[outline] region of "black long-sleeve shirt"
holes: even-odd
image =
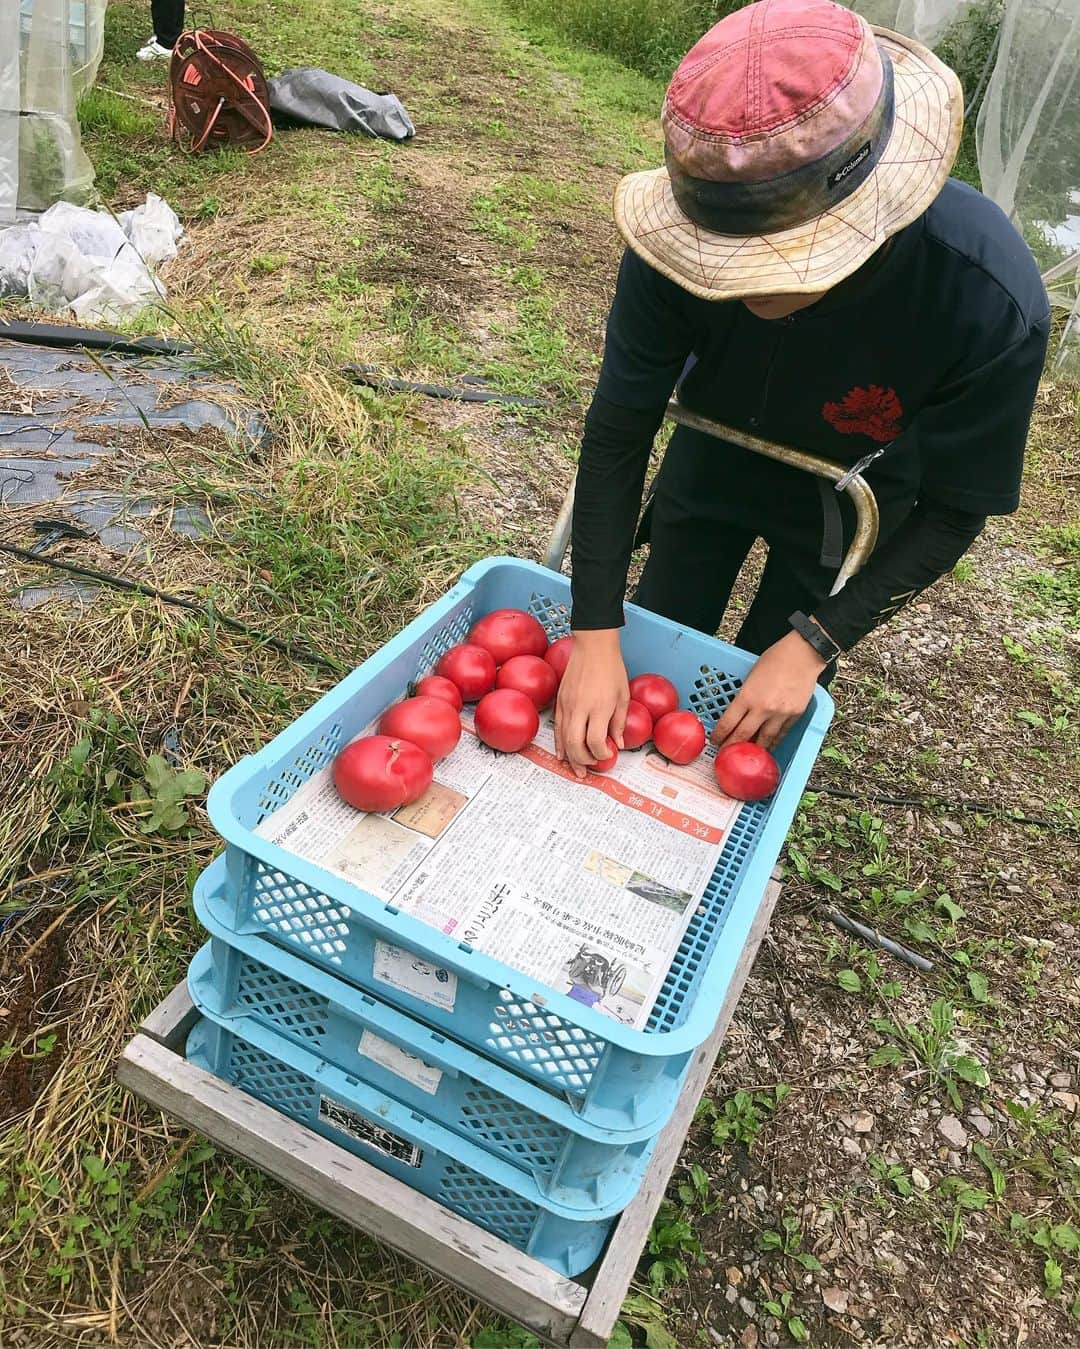
[[[596,397],[585,420],[573,529],[574,628],[619,627],[632,542],[651,446],[675,383],[685,404],[706,416],[842,463],[854,463],[869,451],[887,445],[886,455],[867,475],[880,497],[906,491],[913,505],[907,517],[842,592],[819,605],[818,618],[845,649],[956,564],[991,514],[1012,512],[1018,503],[1025,440],[1049,333],[1049,308],[1037,267],[1023,241],[995,205],[964,185],[950,180],[931,208],[855,276],[788,320],[760,321],[738,302],[709,302],[691,296],[628,251],[620,270]],[[725,490],[722,450],[718,444],[717,492]]]

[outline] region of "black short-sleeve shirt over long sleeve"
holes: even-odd
[[[581,627],[619,626],[632,539],[651,443],[676,383],[684,404],[705,416],[842,463],[854,463],[873,449],[889,446],[877,472],[915,477],[917,502],[980,516],[1013,512],[1018,503],[1026,437],[1049,334],[1048,300],[1031,252],[998,207],[972,188],[951,179],[929,209],[864,267],[812,306],[784,320],[759,320],[739,302],[709,302],[689,294],[627,250],[620,268],[599,380],[583,438],[573,536],[574,623]],[[715,490],[726,490],[719,468]]]

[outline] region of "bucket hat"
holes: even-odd
[[[957,75],[920,43],[876,26],[832,0],[759,0],[717,22],[680,62],[667,91],[661,117],[665,140],[665,168],[627,175],[615,189],[615,223],[632,250],[661,273],[698,297],[717,300],[824,291],[854,272],[890,237],[925,212],[946,181],[958,151],[963,121],[963,96]]]

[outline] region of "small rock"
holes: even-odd
[[[756,1304],[750,1299],[744,1296],[738,1297],[738,1304],[744,1315],[752,1319],[756,1314]]]
[[[749,1325],[745,1327],[740,1336],[739,1342],[743,1349],[757,1349],[759,1338],[757,1328],[753,1325]]]
[[[709,1326],[708,1331],[709,1337],[713,1344],[720,1346],[730,1342],[726,1341],[719,1331],[716,1330],[715,1327]]]
[[[729,1305],[735,1305],[738,1296],[737,1291],[734,1287],[730,1286],[725,1290],[725,1298]]]
[[[1076,934],[1076,930],[1075,926],[1066,922],[1060,922],[1054,925],[1059,934],[1067,940],[1071,940]]]
[[[1049,1080],[1052,1087],[1059,1089],[1066,1089],[1070,1087],[1072,1079],[1070,1073],[1066,1072],[1058,1072],[1051,1075]]]
[[[848,1137],[844,1137],[841,1142],[841,1147],[844,1152],[856,1159],[861,1160],[862,1154],[858,1143],[854,1138]]]
[[[957,1149],[965,1147],[968,1141],[968,1135],[959,1119],[953,1115],[945,1115],[938,1122],[938,1130],[950,1145]]]
[[[870,1112],[862,1111],[854,1117],[853,1126],[855,1133],[868,1133],[873,1129],[875,1122],[875,1117]]]
[[[1080,1098],[1075,1093],[1063,1091],[1055,1091],[1053,1094],[1053,1099],[1058,1102],[1061,1106],[1071,1113],[1075,1113],[1080,1105]]]
[[[726,1277],[729,1284],[733,1285],[737,1285],[741,1283],[743,1279],[743,1272],[738,1267],[730,1266],[726,1270]]]
[[[772,1349],[780,1344],[780,1339],[779,1334],[775,1331],[770,1331],[766,1333],[765,1340],[766,1344]]]
[[[762,1185],[755,1185],[751,1191],[754,1202],[759,1212],[764,1212],[768,1198],[768,1192]]]
[[[1022,1083],[1026,1082],[1027,1077],[1025,1068],[1023,1062],[1018,1062],[1009,1066],[1008,1071],[1015,1081]]]
[[[822,1300],[826,1307],[838,1314],[843,1314],[847,1312],[848,1304],[848,1295],[846,1291],[836,1287],[830,1287],[822,1290]]]
[[[930,1180],[919,1168],[913,1167],[911,1171],[911,1177],[913,1185],[918,1189],[925,1192],[930,1190],[931,1184]]]
[[[972,1111],[967,1117],[967,1122],[984,1138],[988,1137],[992,1131],[992,1126],[990,1120],[980,1111]]]

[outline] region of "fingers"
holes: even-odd
[[[586,741],[590,757],[590,764],[608,757],[607,737],[609,724],[611,719],[610,715],[598,714],[594,713],[590,716]]]
[[[735,744],[755,739],[767,719],[766,714],[758,709],[749,709],[742,718],[724,742],[725,745]]]
[[[740,692],[734,698],[718,721],[711,734],[711,741],[718,746],[723,745],[733,734],[747,713],[748,709],[744,695]]]
[[[617,706],[611,720],[608,732],[620,751],[624,749],[624,735],[628,704],[628,700],[624,702],[620,702]],[[606,744],[605,746],[605,758],[606,756]]]
[[[759,745],[766,749],[772,749],[782,738],[792,723],[792,718],[779,715],[775,715],[764,721],[754,738]]]
[[[595,761],[595,756],[590,755],[587,740],[588,722],[584,715],[576,713],[566,728],[564,743],[567,761],[577,777],[583,778],[587,767]]]

